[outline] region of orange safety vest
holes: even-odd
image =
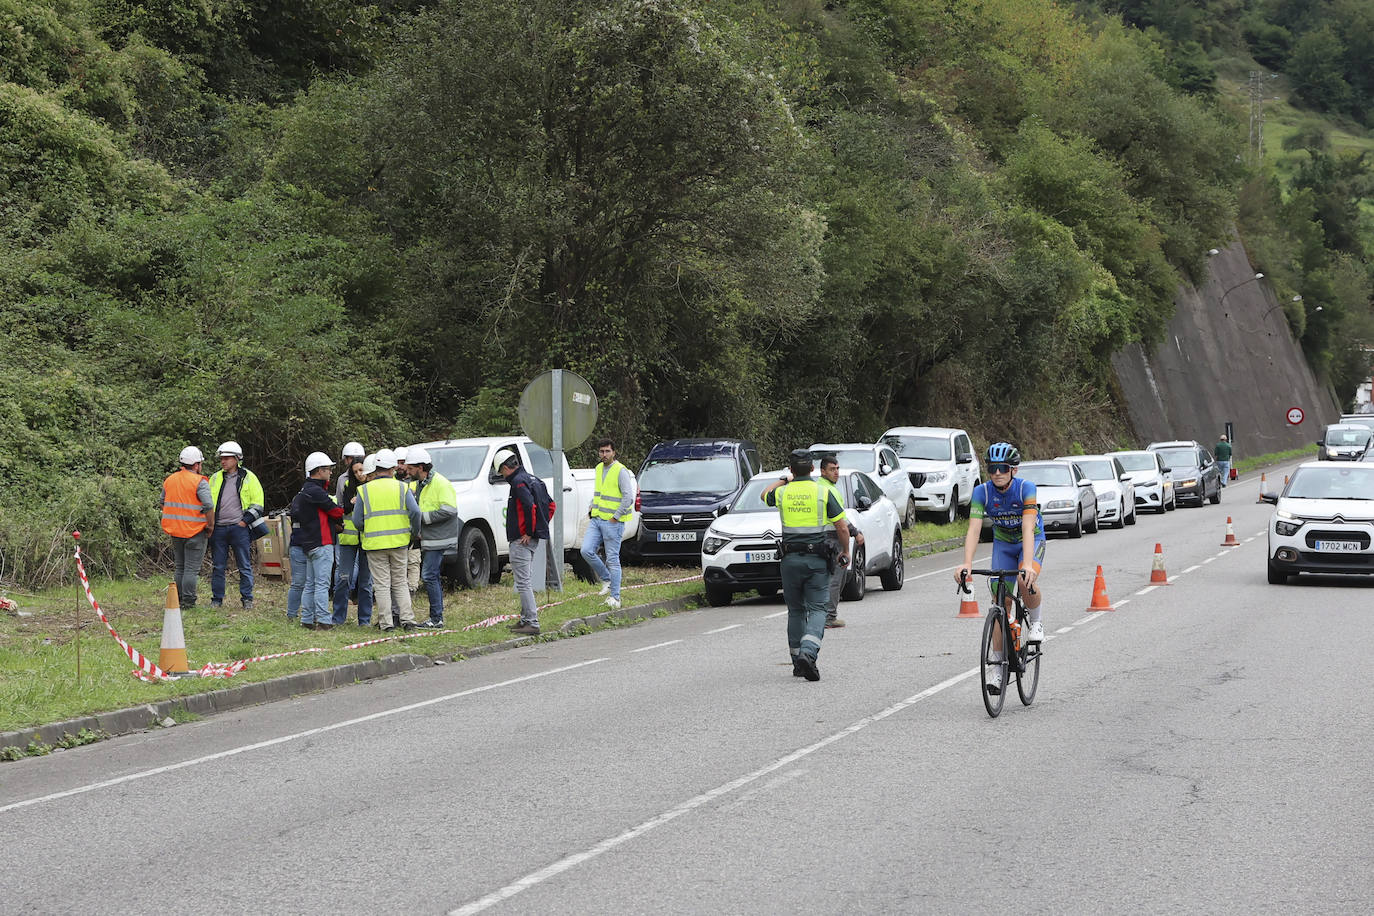
[[[204,510],[197,495],[199,482],[207,480],[204,476],[183,468],[168,477],[163,484],[164,500],[161,518],[161,528],[173,537],[189,538],[203,531],[207,526]]]

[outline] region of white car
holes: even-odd
[[[1023,463],[1016,469],[1016,476],[1035,484],[1042,525],[1047,534],[1053,531],[1065,531],[1070,538],[1081,538],[1084,532],[1095,533],[1100,529],[1097,511],[1098,502],[1091,482],[1073,461],[1043,460]]]
[[[890,446],[896,454],[903,468],[911,477],[917,509],[934,515],[947,524],[956,519],[960,508],[970,505],[973,489],[981,483],[980,464],[967,433],[962,429],[930,427],[893,427],[883,434],[878,444]]]
[[[735,592],[757,589],[764,596],[775,594],[781,586],[779,548],[781,536],[780,511],[765,504],[760,494],[788,472],[763,472],[749,480],[726,513],[712,522],[702,541],[703,585],[710,606],[727,605]],[[862,472],[842,469],[837,485],[844,504],[846,519],[864,534],[865,544],[858,548],[851,540],[851,561],[842,597],[847,600],[861,600],[866,592],[866,576],[879,575],[885,590],[900,590],[904,581],[904,566],[900,522],[896,508],[873,479]]]
[[[1137,509],[1150,509],[1159,514],[1174,510],[1176,503],[1174,492],[1172,472],[1166,469],[1159,453],[1147,450],[1110,451],[1107,455],[1119,461],[1133,485]]]
[[[1282,584],[1298,573],[1374,574],[1374,466],[1362,463],[1338,463],[1312,460],[1294,470],[1281,494],[1261,494],[1261,500],[1277,505],[1269,524],[1267,573],[1269,584]]]
[[[884,493],[898,508],[903,528],[908,528],[916,522],[917,506],[910,475],[903,470],[896,454],[891,447],[883,444],[849,443],[817,443],[809,447],[818,461],[826,453],[834,454],[841,468],[863,471],[879,483]]]
[[[1134,484],[1118,459],[1107,455],[1079,455],[1075,456],[1061,456],[1060,460],[1067,460],[1076,463],[1092,483],[1096,495],[1098,517],[1102,525],[1119,529],[1136,523],[1136,500]]]

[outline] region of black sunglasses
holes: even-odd
[[[1003,463],[1001,464],[989,464],[989,473],[1009,473],[1013,466]]]

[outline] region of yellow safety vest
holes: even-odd
[[[609,466],[603,463],[597,465],[594,496],[591,517],[606,520],[613,520],[623,495],[619,485],[619,475],[624,466],[617,459]]]
[[[844,517],[843,511],[832,517],[827,514],[827,499],[832,490],[828,482],[809,480],[793,480],[778,490],[775,501],[780,511],[784,536],[823,535],[831,523]]]
[[[379,550],[409,546],[412,535],[409,516],[406,507],[407,486],[394,478],[382,478],[365,484],[359,489],[358,498],[363,501],[364,515],[361,543],[364,550]]]
[[[420,493],[418,504],[421,512],[433,511],[444,506],[451,506],[456,508],[456,492],[452,484],[443,475],[432,471],[425,487]]]

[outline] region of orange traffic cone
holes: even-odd
[[[1111,611],[1115,610],[1112,606],[1107,594],[1101,565],[1097,565],[1093,593],[1090,605],[1086,611]]]
[[[1170,585],[1165,568],[1161,543],[1156,543],[1150,579],[1150,585]]]
[[[977,601],[973,594],[968,594],[962,598],[957,616],[959,618],[982,618],[982,613]]]
[[[1225,540],[1219,546],[1226,546],[1230,547],[1241,546],[1235,534],[1231,517],[1227,517]]]
[[[1262,471],[1259,489],[1259,495],[1257,498],[1257,503],[1264,503],[1263,496],[1265,492],[1265,486],[1266,482],[1265,475]]]
[[[183,675],[189,673],[187,655],[185,646],[177,586],[173,583],[168,586],[165,606],[161,645],[159,660],[159,667],[166,673]]]

